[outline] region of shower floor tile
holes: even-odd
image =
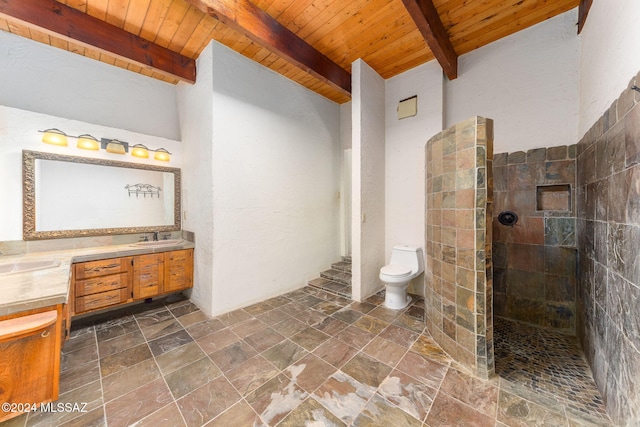
[[[610,423],[603,401],[592,377],[589,366],[575,337],[501,318],[495,316],[494,320],[495,360],[496,373],[505,380],[543,396],[552,396],[564,405],[568,413],[577,413],[582,414],[595,423]]]

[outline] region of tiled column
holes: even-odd
[[[426,197],[427,201],[426,230],[427,251],[426,258],[426,309],[427,327],[434,338],[453,358],[479,376],[485,378],[494,373],[493,344],[491,245],[491,227],[493,124],[492,120],[479,117],[473,117],[442,132],[430,139],[427,144],[427,170]]]

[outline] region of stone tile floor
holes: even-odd
[[[597,423],[609,425],[610,421],[602,399],[592,377],[589,366],[577,341],[576,337],[556,332],[552,330],[536,327],[499,317],[494,317],[494,333],[496,373],[503,379],[519,384],[540,395],[561,401],[567,412],[582,414]]]
[[[308,287],[211,319],[187,300],[156,301],[110,313],[106,316],[75,320],[72,336],[63,347],[60,402],[87,403],[85,412],[30,413],[10,420],[2,426],[172,426],[363,426],[392,427],[431,426],[561,426],[606,425],[588,422],[592,414],[568,409],[561,401],[537,395],[519,384],[496,377],[485,382],[469,375],[446,355],[424,330],[424,321],[408,314],[410,309],[396,312],[382,307],[383,298],[377,294],[361,304]]]

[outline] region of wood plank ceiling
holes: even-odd
[[[411,2],[432,4],[454,50],[453,55],[461,55],[578,6],[581,0],[340,0],[249,0],[259,9],[349,73],[353,61],[361,58],[386,79],[434,59],[434,53],[430,48],[414,12],[410,13]],[[351,100],[348,93],[279,51],[261,46],[235,25],[225,25],[208,4],[217,2],[193,0],[57,0],[62,4],[135,35],[187,58],[196,59],[212,38],[247,57],[338,103]],[[180,78],[126,57],[110,54],[86,43],[28,23],[9,14],[2,14],[2,5],[23,0],[0,0],[0,29],[176,85]],[[247,0],[224,0],[227,5],[238,4]]]

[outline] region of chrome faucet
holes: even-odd
[[[153,241],[158,241],[159,233],[159,231],[155,231],[154,233],[153,231]]]

